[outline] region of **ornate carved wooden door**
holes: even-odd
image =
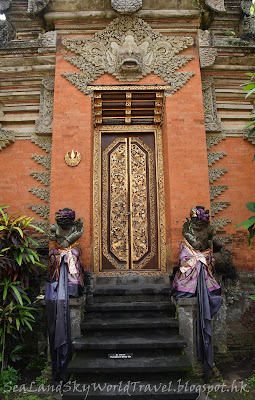
[[[101,229],[101,270],[158,270],[158,234],[157,201],[156,169],[155,154],[155,140],[153,132],[138,134],[131,132],[123,135],[106,133],[102,134],[101,149]]]

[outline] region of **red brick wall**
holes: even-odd
[[[240,137],[227,137],[227,139],[212,147],[210,151],[219,152],[226,152],[228,156],[225,156],[214,164],[211,168],[224,168],[229,171],[219,178],[213,185],[227,185],[228,189],[219,196],[217,196],[213,201],[232,202],[229,206],[216,214],[215,218],[229,218],[233,220],[222,229],[226,232],[222,235],[228,235],[233,237],[233,242],[226,247],[233,253],[233,261],[239,270],[254,270],[255,261],[255,250],[248,250],[248,233],[242,227],[235,231],[235,226],[239,223],[246,220],[253,214],[246,209],[246,202],[255,201],[255,187],[254,182],[255,168],[255,164],[252,160],[255,152],[255,147],[252,143],[248,142]]]
[[[172,96],[166,99],[163,129],[163,140],[166,210],[167,245],[174,264],[178,259],[178,250],[183,222],[188,215],[191,207],[200,204],[209,207],[209,188],[204,121],[200,69],[197,48],[185,50],[182,54],[192,54],[196,58],[178,71],[191,71],[195,73],[185,86]],[[51,189],[51,204],[50,215],[53,222],[55,210],[64,207],[70,207],[75,209],[78,217],[82,218],[84,222],[85,232],[81,240],[84,256],[85,266],[90,265],[91,261],[90,257],[92,241],[92,232],[93,226],[92,215],[93,143],[93,132],[91,98],[83,94],[74,86],[60,75],[64,72],[77,72],[77,69],[64,60],[67,51],[59,45],[56,66],[56,72],[54,108],[52,160]],[[73,168],[67,166],[64,161],[64,154],[72,149],[80,151],[82,158],[81,164]],[[113,77],[107,74],[95,80],[94,84],[121,84]],[[145,84],[164,83],[159,77],[152,74],[140,80],[138,84]]]

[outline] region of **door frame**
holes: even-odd
[[[162,275],[166,273],[166,241],[165,218],[164,191],[163,159],[162,144],[162,132],[161,128],[151,125],[121,125],[107,125],[94,129],[94,148],[93,163],[94,167],[93,176],[93,255],[94,273],[98,276],[112,276],[135,275]],[[148,132],[153,132],[155,136],[155,153],[156,175],[157,178],[155,184],[157,188],[158,222],[158,257],[159,269],[151,271],[147,270],[121,270],[105,272],[100,270],[101,260],[101,191],[101,137],[103,132],[112,132],[121,134],[125,134],[125,132],[143,133]]]

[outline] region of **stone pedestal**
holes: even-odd
[[[186,353],[190,360],[192,364],[193,370],[196,372],[202,372],[202,363],[198,360],[197,351],[197,297],[191,298],[184,298],[180,299],[176,302],[176,306],[178,314],[179,324],[179,333],[183,336],[187,343]],[[227,350],[227,339],[226,316],[226,307],[225,296],[223,296],[223,302],[222,306],[218,312],[213,319],[213,337],[214,349],[216,349],[217,353],[225,354]]]
[[[86,299],[86,295],[84,293],[84,295],[78,298],[70,298],[69,301],[70,316],[71,328],[71,339],[72,341],[77,338],[81,336],[81,323],[83,316],[83,312]]]

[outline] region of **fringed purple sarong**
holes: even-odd
[[[210,249],[200,252],[196,250],[184,239],[181,244],[180,253],[180,267],[174,278],[173,285],[174,292],[173,295],[175,299],[186,297],[192,297],[197,296],[197,339],[198,357],[203,362],[204,366],[205,379],[208,380],[212,372],[213,366],[212,335],[212,326],[211,322],[212,318],[217,312],[221,306],[222,300],[220,287],[213,276],[213,268],[214,260]]]

